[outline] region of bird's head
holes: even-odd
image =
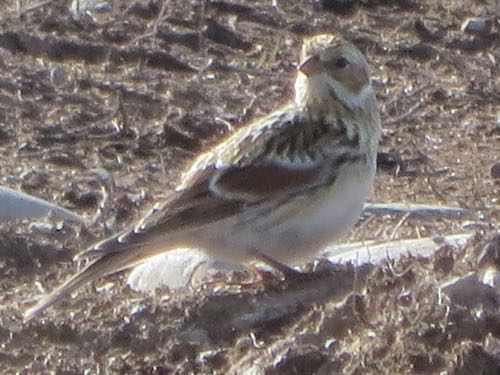
[[[353,44],[329,34],[323,34],[304,41],[298,75],[295,85],[295,100],[298,105],[311,107],[316,106],[323,108],[330,106],[336,101],[352,109],[362,108],[368,98],[374,96],[370,81],[368,64],[361,52]]]

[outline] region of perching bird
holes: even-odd
[[[295,85],[295,99],[280,109],[243,127],[197,157],[186,170],[176,189],[132,228],[101,241],[83,252],[97,258],[26,312],[25,319],[31,319],[56,302],[81,286],[102,277],[137,265],[156,255],[179,247],[200,248],[213,258],[242,263],[257,259],[286,272],[286,265],[310,259],[328,244],[350,229],[359,217],[365,199],[372,189],[376,168],[376,158],[381,129],[378,106],[370,81],[368,64],[360,51],[352,44],[334,36],[325,34],[308,39],[304,42]]]

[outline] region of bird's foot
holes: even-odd
[[[285,264],[280,262],[273,258],[259,251],[254,249],[249,252],[253,257],[269,266],[273,269],[278,271],[282,275],[282,279],[287,282],[291,283],[308,280],[313,276],[313,273],[305,273],[297,270]],[[265,280],[266,275],[262,276],[262,270],[257,270],[257,273]],[[267,276],[269,279],[269,275],[274,275],[267,271]],[[272,277],[270,278],[276,280],[276,277]],[[266,271],[263,272],[266,273]]]

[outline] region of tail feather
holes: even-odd
[[[132,251],[138,249],[129,249],[122,251],[107,254],[89,264],[85,268],[74,275],[48,295],[44,296],[37,304],[27,310],[24,315],[24,321],[29,321],[41,315],[45,310],[76,290],[87,283],[108,275],[130,268],[146,260],[151,255],[145,256],[146,253],[142,247],[141,251]]]

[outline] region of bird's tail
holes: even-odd
[[[143,262],[151,256],[159,251],[155,251],[150,248],[140,247],[134,248],[122,249],[121,251],[111,252],[103,255],[98,259],[92,262],[83,269],[71,277],[65,282],[49,294],[45,296],[35,305],[27,310],[24,315],[24,321],[28,321],[39,316],[49,307],[53,305],[66,296],[70,294],[85,284],[103,277],[132,267]]]

